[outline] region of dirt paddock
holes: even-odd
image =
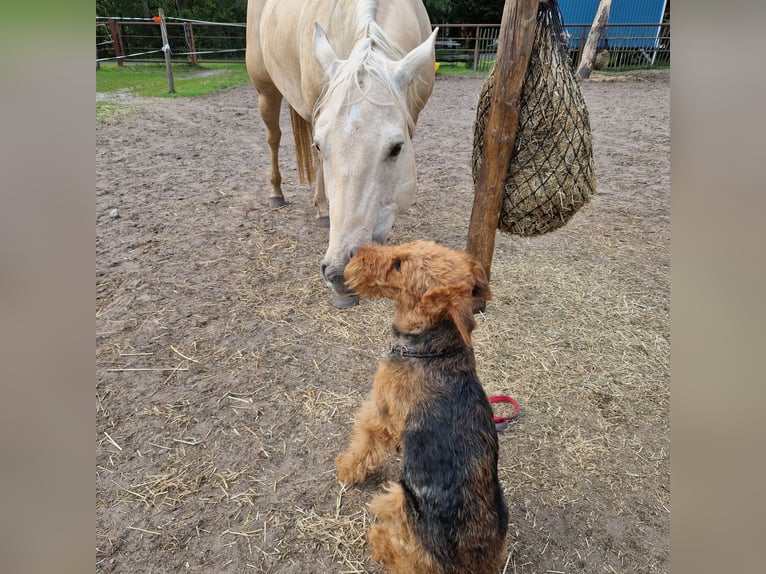
[[[334,309],[317,270],[327,244],[327,230],[315,226],[310,187],[298,184],[289,124],[283,109],[283,181],[288,207],[267,208],[268,153],[252,87],[247,86],[196,99],[134,100],[135,114],[97,127],[96,248],[96,568],[98,572],[196,572],[341,573],[382,571],[369,558],[363,534],[371,519],[366,503],[398,469],[393,459],[367,484],[343,492],[334,475],[334,458],[349,437],[353,413],[367,393],[378,357],[387,350],[392,308],[386,301],[365,302],[349,310]],[[599,192],[563,229],[531,240],[498,235],[492,271],[493,300],[479,319],[474,339],[480,376],[489,394],[511,394],[521,403],[522,415],[500,434],[500,475],[510,512],[506,573],[669,572],[669,412],[670,76],[662,72],[593,78],[582,86],[591,113]],[[415,205],[396,222],[391,243],[426,238],[464,249],[472,202],[471,158],[473,121],[483,76],[439,77],[416,130],[418,191]]]

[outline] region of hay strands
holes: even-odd
[[[498,58],[482,89],[475,123],[472,168],[476,188],[469,230],[467,250],[480,260],[489,274],[496,229],[524,237],[539,235],[560,228],[588,201],[595,188],[595,175],[589,117],[579,86],[570,68],[562,42],[562,23],[556,0],[507,2],[500,34]],[[505,37],[508,28],[512,29],[512,53],[508,53]]]

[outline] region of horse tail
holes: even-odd
[[[314,179],[315,165],[314,167],[315,155],[312,148],[313,140],[313,130],[311,122],[307,121],[302,117],[290,106],[290,116],[296,149],[296,155],[299,178],[302,183],[311,183]]]

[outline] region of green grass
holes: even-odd
[[[143,97],[192,97],[204,95],[223,89],[247,84],[249,80],[244,63],[208,64],[194,66],[183,63],[173,64],[172,68],[175,88],[175,93],[170,94],[166,68],[164,63],[150,64],[127,63],[121,68],[114,64],[103,64],[96,71],[96,91],[100,93],[120,92]],[[141,107],[130,103],[103,101],[96,101],[96,117],[97,123],[116,121],[136,111]]]
[[[472,62],[440,62],[438,72],[437,70],[437,75],[452,75],[473,74]],[[477,73],[485,73],[487,72],[480,69]],[[491,65],[485,68],[489,71]]]
[[[194,97],[214,92],[223,89],[243,85],[249,82],[244,63],[191,65],[179,63],[172,66],[175,89],[175,94],[170,93],[165,63],[156,64],[126,64],[121,68],[114,64],[102,65],[96,72],[96,92],[113,92],[122,91],[134,95],[148,97]]]

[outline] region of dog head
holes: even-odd
[[[363,297],[380,297],[394,300],[396,304],[395,325],[399,331],[412,333],[424,330],[445,318],[452,319],[465,343],[471,346],[471,333],[476,324],[473,313],[473,299],[487,301],[492,298],[486,274],[481,264],[467,253],[447,248],[432,241],[415,241],[397,246],[365,245],[356,249],[344,272],[344,279],[348,287]]]

